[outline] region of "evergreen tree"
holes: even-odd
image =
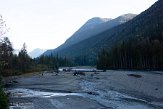
[[[18,57],[19,69],[23,72],[27,72],[25,71],[29,70],[30,66],[31,62],[30,64],[31,60],[27,53],[26,44],[24,43],[22,48],[18,55]]]
[[[162,70],[163,68],[163,41],[159,40],[159,37],[155,37],[155,39],[151,38],[145,38],[131,39],[125,42],[124,42],[117,46],[113,48],[110,51],[104,50],[99,54],[97,61],[97,68],[102,69],[124,69],[137,69],[156,70]]]
[[[10,38],[4,37],[4,35],[7,31],[5,22],[3,20],[1,15],[0,17],[0,71],[1,75],[4,74],[4,70],[10,67],[9,66],[9,65],[11,61],[13,53],[12,54],[13,50],[12,45],[9,39]]]

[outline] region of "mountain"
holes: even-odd
[[[95,49],[90,49],[94,51],[99,49],[98,45],[99,46],[103,48],[98,54],[96,63],[97,67],[97,68],[105,70],[108,69],[127,69],[148,70],[163,70],[163,0],[158,0],[157,2],[148,9],[139,15],[134,19],[128,22],[113,29],[107,31],[99,35],[104,38],[102,39],[95,39],[97,40],[101,40],[98,42],[96,41]],[[93,39],[89,40],[93,42]],[[88,51],[88,49],[87,48],[87,52],[92,53]],[[90,42],[89,45],[91,45]]]
[[[15,49],[13,50],[13,54],[14,54],[18,55],[20,51],[19,49]]]
[[[58,54],[59,56],[66,57],[64,56],[72,58],[75,60],[79,60],[88,61],[87,63],[91,63],[95,61],[97,57],[97,54],[102,51],[101,50],[105,49],[108,51],[112,49],[112,48],[129,40],[140,39],[140,40],[145,39],[151,41],[149,40],[153,40],[157,42],[163,42],[163,0],[159,0],[149,8],[143,12],[127,22],[114,27],[107,30],[94,36],[92,36],[86,39],[68,47],[66,49],[58,51],[59,52],[54,52],[54,54]]]
[[[66,49],[71,46],[78,43],[91,37],[96,35],[109,29],[126,22],[132,19],[137,15],[134,14],[124,14],[126,15],[122,15],[114,19],[106,18],[102,18],[96,17],[89,20],[78,30],[68,39],[67,38],[66,42],[57,48],[53,50],[48,50],[48,51],[44,53],[44,55],[48,55],[52,53],[55,53],[60,52],[65,49]]]
[[[28,53],[31,58],[34,58],[38,57],[43,54],[46,50],[37,48],[32,51]]]
[[[81,27],[68,39],[67,38],[66,42],[54,50],[49,50],[45,53],[52,54],[50,53],[56,51],[56,52],[60,50],[65,49],[67,47],[77,43],[81,41],[90,37],[92,35],[90,34],[95,34],[95,32],[98,33],[95,31],[94,33],[94,29],[99,26],[99,25],[111,20],[110,18],[105,18],[95,17],[89,20]]]
[[[88,30],[91,29],[95,28],[97,25],[98,27],[98,25],[111,20],[111,18],[105,18],[95,17],[91,19],[86,22],[80,29],[75,32],[75,34],[77,34]]]
[[[163,36],[163,1],[161,0],[160,0],[150,7],[150,8],[143,12],[142,13],[131,20],[125,23],[110,29],[106,30],[106,31],[99,34],[81,42],[74,45],[63,51],[57,53],[62,56],[73,57],[82,56],[86,56],[91,58],[96,57],[98,52],[105,48],[109,50],[110,49],[116,45],[118,45],[118,44],[128,40],[132,38],[145,38],[162,40]]]
[[[72,45],[81,41],[90,37],[95,34],[97,34],[96,30],[95,32],[94,30],[99,26],[105,23],[106,22],[111,20],[110,18],[106,19],[108,18],[103,18],[95,17],[89,20],[78,30],[68,39],[66,41],[63,45],[63,46],[67,46],[65,47]]]

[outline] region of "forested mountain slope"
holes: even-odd
[[[121,42],[127,41],[131,39],[139,39],[143,38],[152,40],[156,40],[163,41],[163,1],[161,0],[158,1],[148,9],[143,12],[142,13],[131,20],[125,23],[110,29],[106,30],[106,31],[94,36],[80,42],[71,46],[68,48],[58,52],[56,53],[60,56],[73,57],[83,58],[88,61],[91,62],[97,58],[97,54],[103,49],[105,49],[109,50],[113,47],[117,45],[123,43]]]
[[[49,50],[43,54],[47,55],[53,53],[61,52],[65,50],[63,49],[70,49],[67,47],[69,47],[82,41],[96,35],[109,29],[116,26],[126,22],[130,20],[136,16],[135,14],[126,14],[122,15],[114,19],[104,18],[102,18],[96,17],[89,20],[78,30],[69,38],[66,41],[66,42],[57,48],[53,50]]]

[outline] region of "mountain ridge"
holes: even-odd
[[[163,40],[163,1],[159,0],[149,8],[131,20],[127,22],[112,28],[101,33],[95,36],[91,37],[76,44],[69,47],[68,48],[61,51],[57,52],[58,55],[62,57],[71,57],[69,58],[78,57],[86,57],[88,61],[91,60],[95,60],[97,56],[98,52],[99,52],[103,49],[107,49],[108,50],[117,45],[126,41],[133,38],[145,38],[155,40]]]
[[[65,41],[66,42],[55,49],[51,50],[49,50],[43,54],[49,54],[60,51],[63,49],[64,49],[74,44],[79,43],[79,42],[84,40],[88,38],[96,35],[104,31],[113,27],[121,24],[126,22],[130,20],[136,16],[136,14],[134,14],[128,13],[130,14],[125,14],[118,17],[114,19],[110,19],[95,17],[89,20],[78,30],[69,38]],[[98,20],[97,19],[101,21],[101,20],[105,20],[105,22],[102,22],[98,24],[92,28],[89,28],[88,30],[88,28],[84,30],[82,28],[90,22],[92,22],[92,20],[94,20],[93,22],[96,20],[94,19]],[[76,41],[72,41],[76,39],[77,39]]]

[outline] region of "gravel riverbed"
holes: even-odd
[[[57,75],[54,73],[50,73],[44,72],[27,75],[24,75],[12,78],[4,78],[6,82],[12,83],[13,84],[5,88],[6,93],[10,93],[10,109],[163,109],[163,72],[127,71],[118,71],[110,70],[105,72],[85,72],[84,71],[85,75],[80,75],[74,76],[72,72],[61,72]],[[138,74],[140,76],[134,76]]]

